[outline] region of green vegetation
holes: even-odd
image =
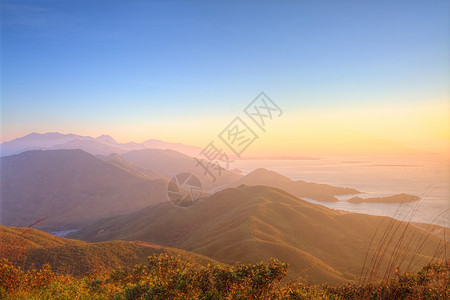
[[[416,274],[397,273],[395,277],[388,282],[371,283],[362,285],[350,284],[331,287],[324,285],[304,285],[300,283],[282,281],[287,273],[288,265],[273,259],[267,262],[250,265],[237,264],[233,266],[213,265],[198,267],[178,256],[174,257],[166,254],[149,256],[147,265],[137,265],[131,270],[116,269],[109,272],[97,273],[82,277],[54,273],[47,264],[38,270],[32,269],[25,271],[4,259],[0,261],[0,299],[7,299],[202,299],[446,299],[450,296],[449,283],[449,264],[435,264],[426,266]]]
[[[193,253],[181,250],[143,242],[112,241],[97,243],[89,243],[81,241],[57,237],[35,229],[0,226],[0,257],[7,259],[16,266],[20,266],[23,270],[42,269],[47,263],[56,273],[83,276],[93,272],[108,271],[117,268],[131,269],[134,265],[145,263],[148,256],[163,254],[174,256],[179,256],[195,265],[200,266],[218,262],[206,257]]]

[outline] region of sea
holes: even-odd
[[[317,183],[329,184],[334,186],[355,188],[362,193],[356,196],[363,198],[386,196],[403,193],[420,196],[421,200],[408,203],[351,203],[346,200],[356,195],[338,196],[339,202],[321,202],[310,199],[305,200],[334,209],[367,214],[392,217],[399,220],[433,224],[450,227],[450,161],[448,156],[436,155],[399,155],[395,156],[337,156],[294,159],[256,159],[234,160],[232,168],[239,168],[244,175],[258,168],[264,168],[275,171],[294,180],[300,180]]]

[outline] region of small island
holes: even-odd
[[[353,203],[360,203],[364,202],[365,203],[402,203],[413,202],[421,199],[420,198],[420,197],[403,193],[399,194],[393,195],[392,196],[380,197],[368,198],[364,199],[360,197],[354,197],[348,200],[348,202]]]

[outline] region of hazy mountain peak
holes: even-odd
[[[113,145],[119,144],[116,140],[109,135],[102,135],[94,139],[97,141],[104,143],[111,144],[115,144]]]
[[[111,154],[106,157],[108,160],[112,160],[123,161],[123,159],[120,155],[116,153],[113,153]]]
[[[1,144],[1,155],[5,156],[22,152],[30,150],[34,150],[43,149],[49,148],[57,144],[62,144],[67,142],[76,138],[86,138],[81,136],[73,134],[62,134],[57,132],[39,133],[34,132],[27,135]]]
[[[143,142],[141,143],[144,145],[149,148],[160,149],[170,149],[184,154],[190,156],[195,156],[199,154],[202,150],[201,148],[193,146],[186,145],[179,143],[175,143],[165,142],[160,140],[154,139],[150,139]]]
[[[310,198],[319,201],[334,202],[339,200],[334,196],[338,195],[355,194],[361,193],[355,189],[331,186],[326,184],[311,183],[299,180],[294,181],[287,177],[273,171],[262,168],[258,168],[236,181],[229,184],[227,187],[234,187],[242,185],[242,184],[251,186],[262,185],[281,189],[301,198]]]
[[[287,199],[294,200],[294,202],[301,202],[310,206],[309,202],[299,199],[283,190],[279,189],[279,188],[262,185],[254,185],[240,184],[238,187],[225,189],[211,196],[210,198],[239,198],[241,202],[243,199],[260,198],[264,198],[268,199],[275,200],[280,197]]]
[[[42,133],[32,132],[32,133],[5,143],[10,143],[15,141],[20,142],[36,142],[34,143],[43,142],[51,142],[56,141],[58,142],[62,140],[67,140],[75,138],[79,138],[83,137],[78,135],[72,134],[63,134],[56,132],[52,132]]]
[[[158,139],[149,139],[145,141],[144,140],[143,144],[157,144],[164,145],[168,144],[179,145],[184,145],[181,143],[177,143],[179,142],[173,143],[166,142]]]
[[[274,171],[263,168],[258,168],[251,172],[247,175],[245,176],[248,180],[255,179],[271,181],[276,180],[274,181],[280,182],[278,181],[288,182],[292,181],[291,179]]]
[[[197,147],[186,145],[179,143],[172,143],[154,139],[148,140],[142,143],[131,142],[125,143],[119,143],[112,136],[103,134],[95,138],[88,136],[83,136],[70,133],[66,134],[55,132],[39,133],[33,132],[25,136],[14,139],[10,141],[1,143],[1,156],[6,156],[19,153],[26,151],[33,150],[64,149],[82,149],[94,155],[107,155],[113,153],[122,153],[134,150],[141,150],[150,148],[155,149],[168,149],[190,156],[198,155],[202,149]]]

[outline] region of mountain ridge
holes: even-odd
[[[96,272],[116,268],[130,269],[137,264],[146,264],[148,256],[164,253],[174,256],[180,255],[184,259],[190,261],[198,266],[220,263],[210,258],[178,249],[136,241],[112,241],[97,243],[90,243],[53,236],[47,233],[33,228],[9,227],[0,225],[0,252],[2,256],[17,265],[22,266],[25,270],[33,268],[39,269],[45,264],[49,264],[55,272],[66,273],[78,276],[82,276]]]
[[[185,145],[180,143],[173,143],[152,139],[147,140],[141,143],[132,142],[124,143],[117,142],[113,137],[104,134],[97,137],[84,136],[70,133],[66,134],[56,132],[38,133],[34,132],[29,134],[0,144],[1,156],[7,156],[31,150],[81,149],[95,155],[97,154],[108,155],[112,153],[124,153],[133,150],[140,150],[149,148],[164,149],[170,149],[192,156],[198,155],[202,149],[194,146]]]
[[[353,188],[339,187],[323,184],[307,182],[300,180],[293,180],[274,171],[263,168],[258,168],[234,182],[228,184],[221,188],[236,187],[242,184],[253,185],[263,185],[284,190],[298,197],[305,198],[310,198],[318,201],[327,202],[335,202],[339,201],[335,196],[340,195],[359,194],[361,192]]]
[[[10,156],[0,158],[2,170],[1,174],[2,202],[1,221],[3,225],[25,226],[43,217],[50,217],[45,221],[36,226],[40,228],[64,228],[71,229],[87,222],[91,222],[103,217],[127,212],[144,207],[150,204],[168,200],[166,191],[167,181],[164,177],[154,178],[132,169],[118,166],[100,159],[82,150],[33,150]]]
[[[180,208],[164,203],[142,209],[136,212],[119,216],[106,218],[68,236],[92,242],[112,240],[141,240],[178,248],[204,255],[225,263],[232,263],[239,261],[245,263],[253,263],[273,257],[281,258],[291,266],[290,278],[300,278],[306,282],[316,283],[320,282],[337,283],[355,279],[359,276],[364,259],[369,247],[373,248],[383,240],[381,234],[394,225],[398,227],[398,231],[392,233],[392,239],[397,240],[402,229],[410,238],[404,251],[405,258],[403,264],[407,264],[408,259],[413,259],[412,270],[421,266],[434,255],[441,239],[430,235],[422,230],[390,218],[351,213],[342,213],[301,199],[279,189],[263,186],[252,186],[242,185],[237,188],[231,188],[218,192],[189,208]],[[395,250],[394,244],[387,244],[386,252],[382,253],[382,268],[388,268],[388,262]],[[427,239],[428,243],[419,254],[413,253],[417,243],[413,236]],[[372,236],[375,242],[370,247]]]

